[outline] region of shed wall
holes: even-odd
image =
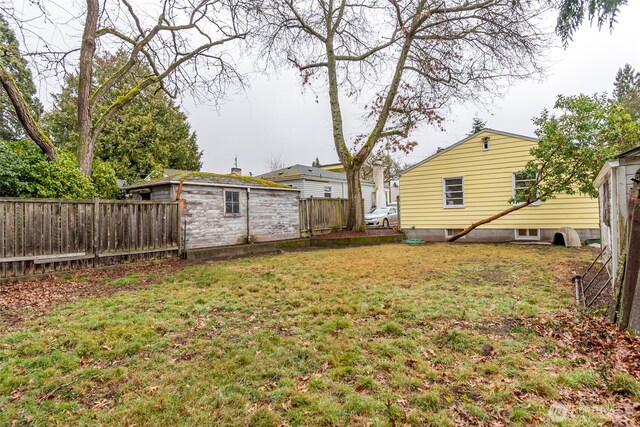
[[[226,188],[226,190],[239,191],[240,213],[235,215],[225,214],[224,201],[224,187],[184,185],[181,196],[186,202],[183,213],[183,227],[186,220],[186,249],[242,244],[247,243],[249,235],[252,242],[259,242],[300,238],[299,205],[299,193],[294,191],[284,191],[268,189],[251,189],[249,197],[249,233],[247,229],[247,190],[243,188]]]

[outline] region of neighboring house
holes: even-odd
[[[403,172],[400,177],[400,221],[402,230],[409,236],[430,241],[441,241],[455,234],[475,222],[500,212],[510,207],[510,200],[517,187],[525,185],[527,178],[517,174],[531,158],[529,150],[538,143],[535,138],[489,129],[485,129],[442,150]],[[551,241],[560,227],[573,227],[582,239],[598,237],[598,201],[586,195],[569,195],[561,194],[553,199],[526,207],[480,227],[464,237],[465,241],[510,241],[514,240]]]
[[[239,176],[240,171],[236,170],[237,174],[226,175],[202,172],[165,170],[164,177],[138,182],[126,187],[128,198],[142,200],[185,200],[181,227],[186,227],[185,242],[188,249],[300,238],[299,190],[284,185],[253,177]]]
[[[594,183],[599,192],[600,208],[600,230],[602,247],[607,249],[605,258],[612,257],[608,265],[610,277],[616,278],[618,273],[619,256],[621,252],[621,246],[627,234],[626,225],[628,214],[628,202],[631,190],[634,184],[632,180],[640,169],[640,146],[621,154],[614,159],[607,162],[600,171]]]
[[[322,168],[297,164],[289,167],[273,171],[259,176],[261,178],[280,183],[289,185],[301,191],[301,198],[348,198],[348,191],[346,173],[328,171]],[[369,211],[373,204],[373,192],[375,187],[372,181],[361,180],[363,200],[364,198],[365,211]]]
[[[385,197],[387,201],[387,204],[391,203],[396,202],[399,195],[399,180],[393,180],[384,184]],[[340,163],[334,163],[332,164],[321,165],[320,168],[328,171],[340,173],[345,173],[344,166]],[[372,201],[376,198],[372,196]]]

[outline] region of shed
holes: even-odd
[[[608,266],[612,278],[617,278],[620,251],[626,231],[626,222],[628,215],[628,200],[634,183],[632,179],[640,168],[640,146],[621,154],[612,160],[606,162],[600,171],[594,183],[599,193],[599,205],[600,211],[599,220],[602,248],[606,247],[606,254],[611,256],[611,261]]]
[[[187,250],[191,249],[249,243],[292,239],[300,237],[299,190],[286,185],[252,177],[189,171],[165,170],[164,176],[135,183],[126,187],[128,197],[141,200],[169,200],[184,199],[185,203],[182,218],[183,235]]]

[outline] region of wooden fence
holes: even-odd
[[[300,200],[300,216],[301,232],[303,235],[308,234],[312,235],[346,228],[348,212],[348,200],[335,198],[312,198]]]
[[[180,223],[179,202],[92,200],[25,199],[0,198],[0,278],[9,278],[107,265],[178,254],[180,245]]]
[[[621,283],[616,283],[618,278],[614,278],[613,293],[609,310],[610,320],[617,321],[618,325],[621,330],[629,329],[635,333],[640,333],[640,183],[640,170],[635,175],[634,183],[628,202],[628,216],[626,220],[626,236],[620,236],[622,247],[620,251],[623,258],[623,271]]]

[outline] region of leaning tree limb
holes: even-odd
[[[528,201],[515,205],[501,212],[474,223],[457,234],[447,239],[447,242],[453,242],[464,236],[468,234],[472,231],[480,226],[491,222],[509,214],[515,211],[517,211],[534,203],[535,201]]]

